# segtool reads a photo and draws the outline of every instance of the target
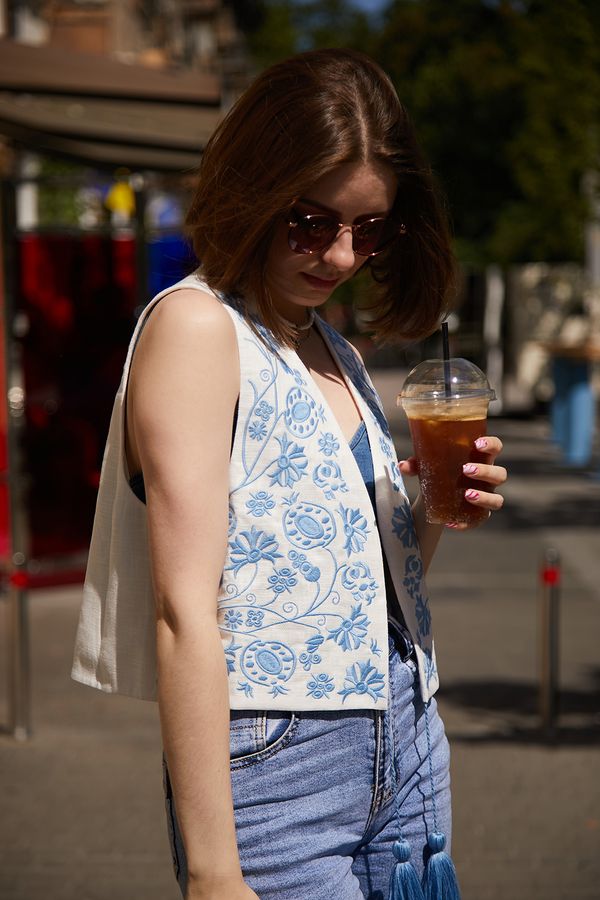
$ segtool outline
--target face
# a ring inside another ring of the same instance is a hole
[[[277,310],[289,320],[300,323],[306,320],[306,308],[316,307],[325,302],[337,286],[352,277],[368,258],[354,253],[352,246],[352,233],[349,227],[340,228],[333,242],[321,252],[306,254],[297,253],[290,248],[288,241],[289,226],[283,217],[276,227],[267,258],[266,281]],[[343,164],[317,181],[302,199],[302,213],[325,213],[334,215],[338,222],[349,225],[362,216],[384,216],[391,211],[398,185],[392,170],[380,162]]]

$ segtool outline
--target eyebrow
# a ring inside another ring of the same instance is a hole
[[[304,198],[300,198],[295,202],[318,209],[330,214],[339,221],[340,217],[339,211],[333,209],[321,203]],[[392,214],[392,208],[384,211],[374,211],[361,214],[354,219],[368,217],[372,218],[387,217]]]

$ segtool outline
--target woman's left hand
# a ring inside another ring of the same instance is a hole
[[[495,488],[503,484],[507,478],[507,472],[504,467],[495,465],[495,461],[502,449],[502,443],[497,436],[486,435],[476,439],[474,449],[478,461],[467,463],[463,468],[463,473],[465,477],[473,480],[473,487],[466,490],[465,499],[475,506],[487,509],[489,514],[500,509],[503,505],[504,499],[501,495],[494,492]],[[409,476],[418,474],[418,464],[415,457],[411,457],[406,460],[400,461],[399,466],[401,473]],[[465,524],[448,523],[448,527],[463,530],[477,526],[480,522]]]

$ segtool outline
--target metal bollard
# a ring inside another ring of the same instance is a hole
[[[553,737],[556,732],[556,722],[558,710],[559,650],[559,609],[561,570],[559,552],[553,548],[547,548],[544,553],[540,572],[541,590],[540,615],[540,692],[539,696],[541,727],[544,734],[548,737]]]
[[[27,741],[31,736],[30,659],[29,611],[28,580],[25,572],[17,569],[9,578],[10,585],[8,597],[9,611],[9,631],[8,635],[9,647],[9,683],[10,687],[9,706],[9,731],[17,741]]]

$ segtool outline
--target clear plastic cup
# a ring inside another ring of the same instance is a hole
[[[470,524],[487,518],[487,511],[468,502],[465,498],[465,491],[473,487],[486,490],[486,483],[476,483],[463,474],[463,464],[470,462],[483,462],[486,456],[475,448],[474,442],[478,437],[486,434],[488,406],[495,395],[482,371],[472,363],[462,358],[452,358],[446,361],[438,359],[424,361],[409,373],[396,402],[405,410],[409,423],[415,456],[418,462],[419,480],[428,522],[439,524],[461,523]]]

